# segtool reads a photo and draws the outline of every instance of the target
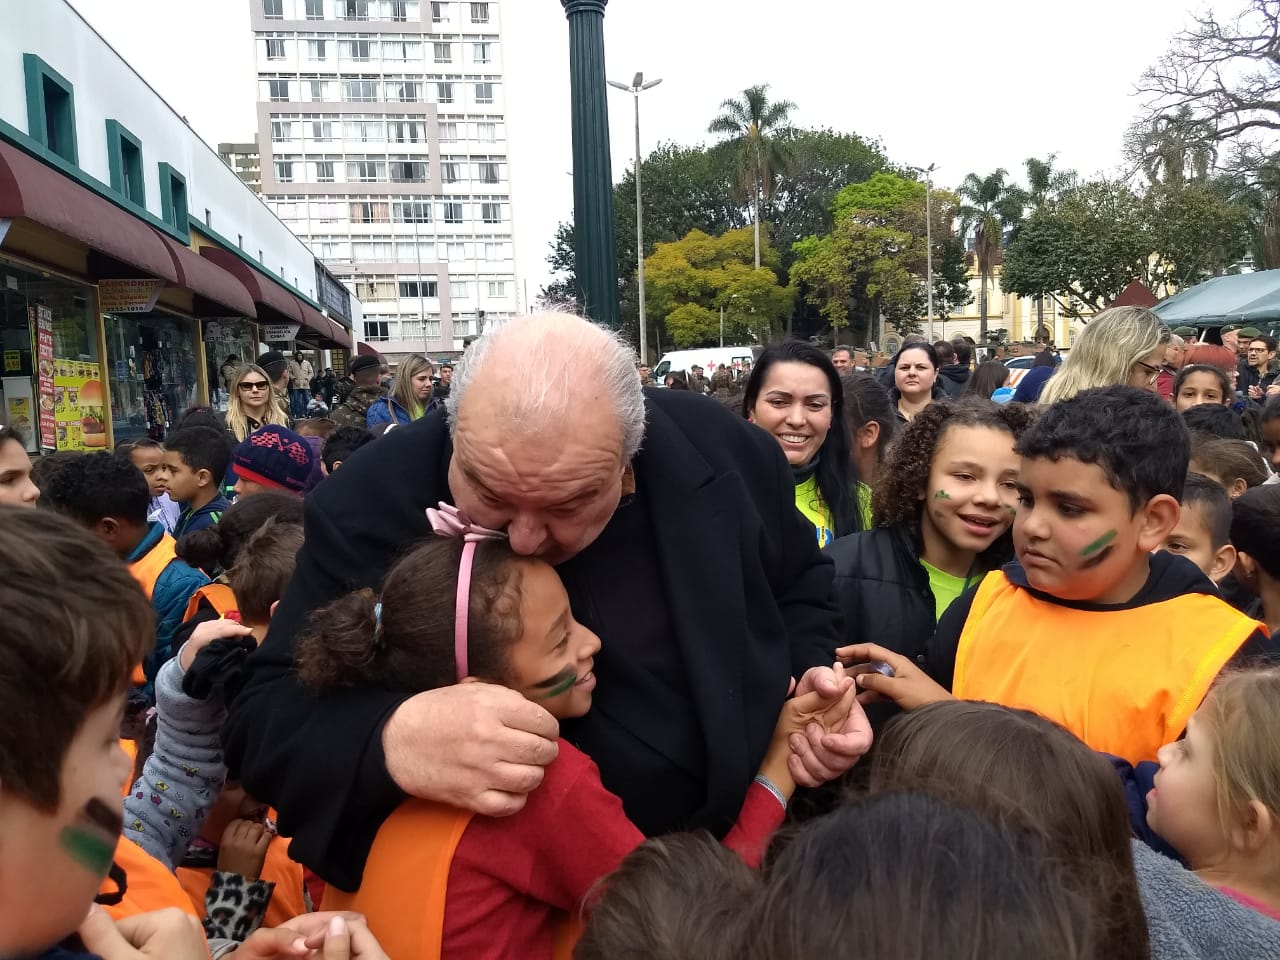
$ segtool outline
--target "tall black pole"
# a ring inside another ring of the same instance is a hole
[[[576,275],[583,306],[591,319],[612,327],[620,324],[613,197],[603,35],[603,20],[608,0],[561,0],[570,26],[570,52]]]

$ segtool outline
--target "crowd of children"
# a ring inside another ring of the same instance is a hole
[[[838,538],[828,549],[849,642],[833,652],[839,693],[789,698],[734,825],[721,844],[700,833],[644,839],[587,755],[566,741],[520,813],[497,819],[411,798],[380,824],[357,891],[327,886],[291,858],[271,807],[228,779],[219,732],[249,655],[262,641],[303,546],[303,496],[373,439],[358,426],[260,424],[237,440],[210,410],[191,413],[165,441],[123,441],[114,452],[43,458],[34,480],[23,436],[0,427],[0,882],[0,957],[562,958],[1041,957],[1066,960],[1280,957],[1280,489],[1257,445],[1236,435],[1231,383],[1213,362],[1182,367],[1168,401],[1130,386],[1085,389],[1040,409],[973,398],[926,404],[895,430],[893,409],[857,402],[846,411],[853,457],[877,464],[872,528]],[[564,720],[590,711],[600,638],[577,621],[557,571],[444,503],[428,512],[435,535],[397,559],[378,588],[358,590],[313,613],[296,655],[301,683],[329,697],[366,685],[408,694],[477,680],[510,687]],[[864,710],[865,758],[848,774],[793,806],[792,734],[848,729]],[[1280,417],[1261,415],[1258,436]]]

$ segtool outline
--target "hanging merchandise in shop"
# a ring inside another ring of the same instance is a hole
[[[112,380],[112,419],[115,441],[144,436],[162,442],[174,420],[189,407],[201,401],[197,343],[194,334],[194,322],[156,311],[146,314],[107,314],[105,318],[109,365]]]

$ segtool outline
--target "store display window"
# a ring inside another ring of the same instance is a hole
[[[108,314],[104,316],[108,366],[107,375],[111,384],[111,417],[116,441],[144,437],[163,442],[174,421],[190,406],[203,402],[199,347],[196,337],[196,322],[158,311],[135,314]]]

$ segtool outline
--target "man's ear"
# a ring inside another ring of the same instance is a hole
[[[1237,549],[1237,557],[1234,572],[1239,582],[1254,594],[1258,594],[1257,563],[1250,555]]]
[[[1222,546],[1214,555],[1208,576],[1216,584],[1226,577],[1236,565],[1237,552],[1234,546],[1228,543]]]
[[[1138,544],[1144,552],[1150,553],[1160,548],[1179,522],[1181,510],[1178,500],[1167,494],[1160,494],[1153,497],[1140,509],[1138,518],[1140,522]]]
[[[202,468],[196,472],[195,476],[198,486],[202,487],[208,485],[213,482],[213,476],[210,470],[206,468]]]
[[[114,549],[120,536],[120,522],[114,518],[107,517],[101,519],[94,525],[93,530],[98,539]]]

